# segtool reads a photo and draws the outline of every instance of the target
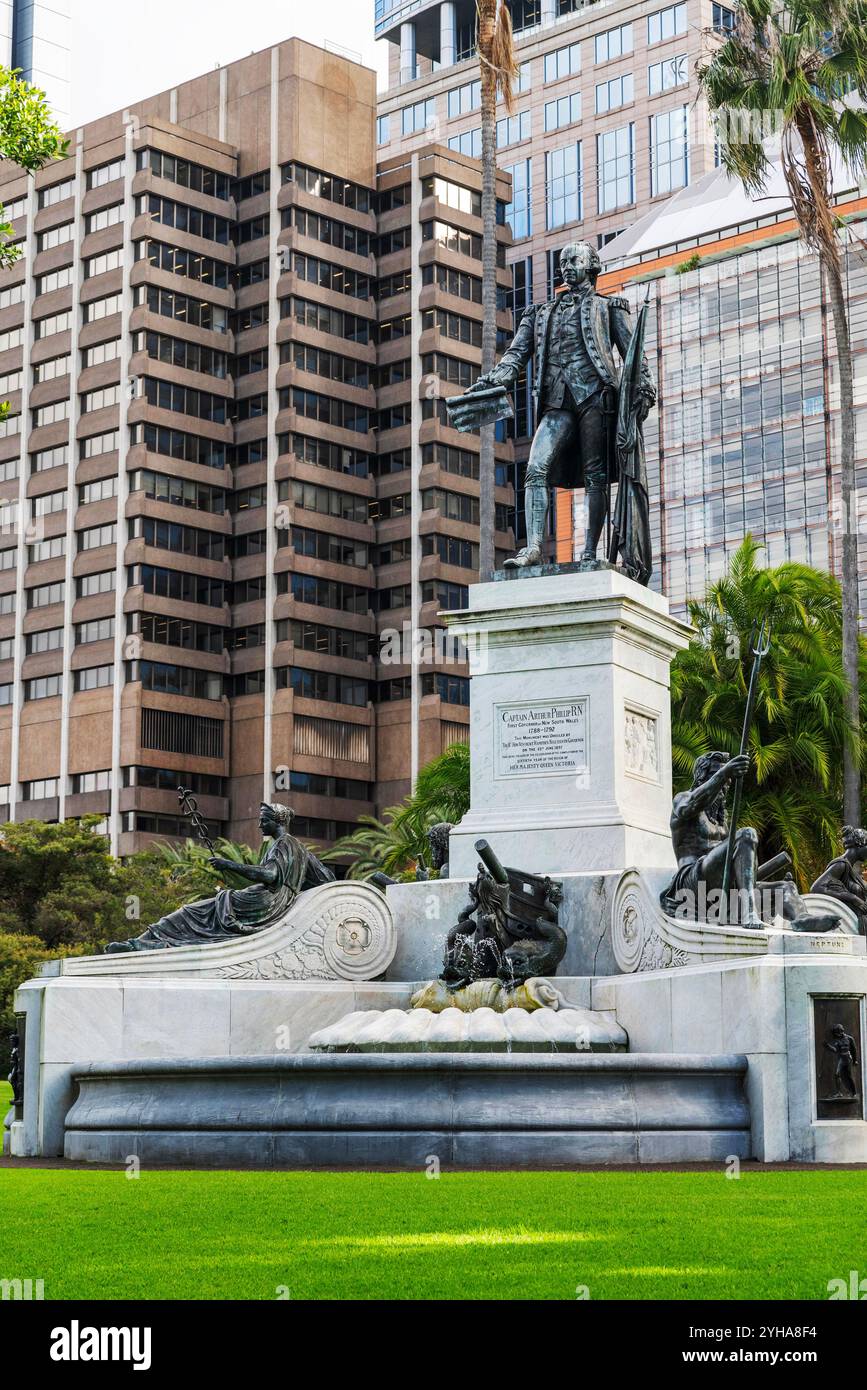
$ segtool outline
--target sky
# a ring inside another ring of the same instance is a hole
[[[386,44],[373,42],[373,0],[80,0],[72,0],[72,126],[77,126],[294,35],[323,46],[328,42],[380,71],[380,86],[385,86]]]

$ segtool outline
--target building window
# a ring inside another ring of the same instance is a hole
[[[17,284],[0,289],[0,309],[6,308],[24,301],[25,286],[23,281]]]
[[[56,674],[32,679],[24,681],[24,701],[29,701],[52,697],[60,694],[62,689],[62,674]]]
[[[575,43],[546,54],[544,58],[544,79],[546,84],[556,81],[564,77],[581,73],[580,43]]]
[[[110,790],[112,783],[112,774],[111,769],[73,774],[71,780],[72,794],[82,794],[100,791]]]
[[[619,58],[633,51],[633,33],[632,24],[628,23],[611,29],[600,34],[595,37],[595,63],[601,63]]]
[[[654,44],[687,32],[687,3],[681,3],[676,5],[667,7],[647,17],[647,44]]]
[[[635,201],[634,178],[634,123],[597,135],[598,210],[600,214],[631,204]]]
[[[75,646],[88,646],[89,642],[107,642],[114,637],[114,617],[95,617],[88,623],[77,623],[75,629]]]
[[[123,222],[124,206],[121,202],[88,215],[85,219],[85,233],[89,234]]]
[[[22,800],[41,800],[59,796],[59,778],[53,777],[22,782]]]
[[[51,380],[68,375],[70,370],[70,356],[68,355],[56,357],[34,365],[33,372],[33,380],[35,384]],[[0,386],[0,392],[14,388]]]
[[[546,153],[546,227],[550,230],[582,218],[582,175],[581,142]]]
[[[122,308],[122,297],[119,293],[96,300],[88,301],[83,307],[83,320],[85,324],[97,321],[116,313],[120,313]]]
[[[59,535],[35,543],[27,547],[29,565],[45,560],[60,558],[65,555],[65,535]]]
[[[652,96],[679,86],[684,85],[688,82],[688,55],[682,54],[652,65],[648,66],[648,94]]]
[[[481,159],[481,128],[470,131],[455,136],[449,137],[448,144],[449,149],[460,153],[468,157]]]
[[[65,629],[58,627],[34,632],[27,635],[25,644],[27,655],[62,649]]]
[[[88,171],[86,178],[87,190],[97,188],[122,177],[124,172],[124,160],[121,158]]]
[[[579,91],[571,94],[546,103],[544,109],[544,128],[546,132],[556,130],[560,128],[581,121],[581,95]]]
[[[526,159],[505,167],[504,172],[511,175],[513,199],[506,209],[506,221],[511,227],[513,239],[518,240],[530,236],[532,232],[531,203],[531,159]]]
[[[629,73],[596,85],[595,94],[595,104],[596,114],[603,114],[633,101],[634,92],[633,75]]]
[[[72,282],[73,267],[69,265],[45,274],[36,278],[35,287],[35,292],[37,296],[50,293],[56,290],[70,286]]]
[[[232,195],[231,180],[227,174],[216,172],[182,158],[152,150],[143,150],[137,154],[137,169],[150,167],[157,177],[201,193],[227,201]],[[244,186],[249,180],[240,180],[235,187],[238,201],[253,194],[246,191]],[[252,175],[250,180],[260,179],[263,175]],[[252,191],[266,191],[258,188]]]
[[[38,206],[40,210],[73,196],[74,192],[74,180],[70,179],[39,190],[38,199]]]
[[[511,0],[510,8],[512,15],[513,26],[516,34],[541,26],[542,10],[542,0]]]
[[[402,118],[402,132],[404,136],[422,132],[435,122],[435,101],[432,97],[404,108],[401,114]]]
[[[496,142],[498,149],[530,138],[531,130],[531,123],[530,112],[527,110],[501,119],[496,122]]]
[[[673,111],[650,117],[651,169],[651,196],[667,194],[688,184],[689,174],[688,107],[684,106]]]
[[[102,254],[86,259],[84,265],[84,278],[88,279],[121,267],[123,263],[123,248],[117,248]]]
[[[452,89],[448,92],[448,114],[449,118],[461,116],[479,108],[481,103],[481,83],[479,79]]]
[[[73,230],[72,223],[65,223],[37,235],[37,252],[45,251],[66,243],[72,240]]]
[[[712,3],[712,26],[715,32],[728,35],[733,32],[736,26],[736,16],[734,11],[718,3]]]
[[[377,144],[382,145],[388,143],[390,139],[390,115],[387,114],[377,117]]]
[[[32,411],[33,427],[35,428],[69,419],[70,401],[66,398],[60,401],[54,402]]]
[[[77,669],[73,674],[73,690],[77,692],[107,687],[113,684],[114,669],[112,665],[104,665],[91,668]]]

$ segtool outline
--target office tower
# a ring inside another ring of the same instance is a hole
[[[715,167],[715,149],[703,99],[698,99],[695,64],[701,52],[734,22],[734,8],[707,0],[684,0],[667,6],[650,0],[583,3],[579,0],[510,0],[520,71],[513,115],[500,108],[497,132],[499,166],[512,177],[513,192],[507,215],[514,242],[506,257],[512,276],[511,304],[516,321],[526,304],[550,298],[560,282],[558,252],[567,241],[585,240],[600,248],[656,203]],[[476,0],[376,0],[375,34],[390,45],[390,83],[378,103],[380,155],[397,155],[434,136],[454,150],[478,156],[480,149],[478,58],[474,57]],[[515,450],[519,479],[533,429],[530,383],[525,374],[516,390]],[[572,534],[571,518],[559,509],[556,533]]]
[[[70,123],[70,0],[0,0],[0,63],[7,68],[19,69],[22,77],[45,92],[55,118],[61,129],[66,130]]]
[[[255,841],[258,803],[271,795],[294,804],[297,834],[322,846],[408,792],[414,770],[468,730],[466,666],[435,645],[422,664],[411,662],[411,642],[437,626],[437,610],[460,604],[478,569],[478,439],[449,429],[441,398],[474,380],[481,358],[480,170],[476,161],[432,145],[376,170],[374,73],[341,57],[293,39],[96,121],[77,131],[69,155],[30,180],[10,164],[0,168],[0,194],[25,255],[0,281],[0,392],[12,408],[0,434],[0,818],[104,815],[116,851],[128,854],[157,836],[186,834],[174,790],[181,781],[195,793],[212,832]],[[497,493],[500,553],[510,545],[510,490]],[[502,441],[496,450],[503,475],[512,449]]]
[[[606,249],[601,287],[638,303],[650,292],[648,350],[659,385],[659,403],[646,425],[647,459],[656,522],[657,574],[655,579],[678,612],[723,574],[728,559],[748,531],[764,546],[763,561],[771,566],[793,560],[840,574],[842,533],[839,461],[839,406],[835,339],[816,257],[802,246],[778,165],[770,176],[768,196],[756,204],[720,169],[653,212]],[[867,416],[859,389],[867,364],[862,324],[867,303],[867,278],[862,249],[867,200],[850,173],[838,165],[836,172],[836,214],[840,217],[856,386],[856,462],[865,459]],[[867,526],[858,514],[862,612],[867,604]],[[858,463],[858,486],[864,488],[864,466]]]

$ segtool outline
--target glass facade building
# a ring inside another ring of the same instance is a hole
[[[792,234],[772,244],[745,245],[715,260],[713,242],[702,248],[712,260],[687,274],[661,274],[652,283],[647,349],[659,387],[659,404],[645,428],[656,567],[652,585],[667,594],[675,611],[683,612],[688,597],[700,597],[724,572],[729,557],[748,532],[762,543],[767,564],[795,561],[840,573],[839,407],[834,336],[816,259]],[[859,232],[843,232],[855,374],[856,444],[859,489],[867,486],[867,271],[860,252]],[[635,306],[643,300],[648,287],[626,284],[624,291]],[[860,543],[866,560],[867,517],[859,518]],[[867,564],[862,563],[862,612],[867,606]],[[653,269],[645,258],[642,273]]]

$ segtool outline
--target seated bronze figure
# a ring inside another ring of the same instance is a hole
[[[112,942],[105,948],[107,953],[150,950],[194,944],[205,944],[256,932],[274,924],[286,913],[300,892],[332,880],[335,875],[289,832],[293,812],[287,806],[262,803],[258,822],[263,835],[272,840],[260,863],[251,866],[212,855],[209,861],[214,868],[230,872],[250,880],[250,886],[242,889],[221,888],[214,897],[183,906],[151,925],[139,936],[127,941]]]

